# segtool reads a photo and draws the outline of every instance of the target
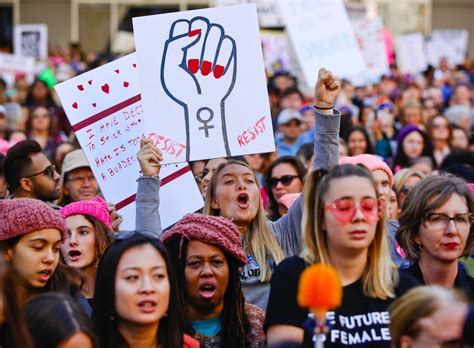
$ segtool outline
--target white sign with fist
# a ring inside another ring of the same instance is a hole
[[[146,130],[155,134],[151,137],[163,154],[163,163],[169,163],[274,151],[274,142],[255,4],[249,4],[134,18],[133,22],[138,61],[138,71],[144,106],[152,115],[145,119]]]

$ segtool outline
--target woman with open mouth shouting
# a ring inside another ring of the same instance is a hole
[[[65,219],[67,227],[67,238],[61,248],[61,252],[64,262],[69,266],[80,270],[85,274],[84,294],[89,300],[93,297],[95,281],[96,269],[99,261],[102,255],[111,242],[108,233],[112,231],[112,221],[108,212],[107,203],[100,197],[96,197],[90,200],[78,201],[67,205],[60,210],[61,216]]]
[[[67,237],[67,229],[64,220],[59,213],[43,202],[35,199],[23,198],[0,200],[0,244],[2,248],[3,256],[12,268],[19,286],[18,296],[20,304],[24,304],[28,299],[37,294],[49,291],[58,291],[67,293],[79,300],[84,299],[79,296],[80,287],[82,280],[79,274],[73,269],[60,263],[60,246]]]
[[[463,265],[459,264],[458,258],[471,255],[474,245],[474,227],[473,223],[474,211],[474,201],[467,183],[461,179],[449,174],[443,174],[425,178],[418,183],[408,194],[402,207],[400,218],[400,227],[397,233],[397,238],[402,248],[406,251],[407,257],[412,263],[411,267],[403,271],[417,278],[420,283],[428,285],[435,284],[450,288],[456,288],[464,293],[472,302],[474,298],[474,278],[468,275]]]
[[[185,329],[198,340],[203,348],[210,347],[226,347],[231,348],[256,347],[263,347],[265,340],[263,329],[264,311],[255,305],[246,304],[242,290],[239,269],[247,263],[247,258],[241,246],[239,229],[229,220],[222,217],[216,217],[199,214],[188,214],[163,235],[162,239],[168,250],[177,275],[178,281],[179,296],[183,312],[181,316],[185,319]]]
[[[208,215],[222,216],[231,219],[239,228],[243,241],[243,246],[247,256],[247,262],[240,274],[246,301],[265,309],[267,305],[272,273],[278,263],[286,257],[298,254],[301,248],[301,197],[294,203],[286,215],[274,222],[268,221],[263,206],[256,177],[252,169],[245,162],[230,160],[218,166],[207,189],[204,213]],[[315,134],[315,168],[328,167],[338,163],[338,140],[340,113],[332,108],[340,89],[340,84],[329,71],[321,68],[315,90],[315,107],[317,112]],[[158,212],[160,179],[158,178],[159,166],[162,156],[149,139],[142,139],[140,151],[137,156],[143,175],[139,180],[136,201],[136,229],[156,231],[161,229]]]
[[[334,167],[327,172],[323,170],[317,170],[307,175],[304,190],[303,235],[304,245],[301,255],[290,257],[279,264],[273,275],[265,325],[267,329],[268,345],[277,345],[289,340],[305,347],[313,347],[314,320],[308,310],[299,306],[297,302],[298,287],[300,276],[307,267],[313,264],[330,264],[338,273],[342,287],[342,305],[334,311],[326,313],[326,324],[330,329],[326,334],[325,347],[340,347],[350,345],[361,347],[390,347],[389,316],[387,308],[394,299],[411,287],[418,285],[416,280],[406,275],[399,276],[397,268],[390,257],[384,213],[380,209],[377,193],[377,186],[371,172],[362,167],[351,164],[345,164]]]
[[[193,348],[198,346],[198,342],[187,336],[183,336],[181,328],[178,295],[174,274],[168,253],[166,249],[155,236],[144,232],[134,232],[130,236],[124,233],[122,238],[120,231],[116,237],[117,241],[108,248],[100,260],[97,272],[92,318],[96,334],[102,348],[129,347],[133,348],[184,347]]]

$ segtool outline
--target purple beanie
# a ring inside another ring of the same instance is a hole
[[[399,135],[398,133],[397,142],[400,145],[403,141],[406,136],[412,132],[417,131],[422,132],[420,128],[414,125],[410,124],[401,129]]]
[[[99,197],[95,197],[89,200],[84,200],[71,203],[63,207],[60,211],[61,216],[65,219],[70,216],[75,215],[87,215],[92,217],[102,222],[108,227],[112,230],[112,221],[108,211],[107,204],[103,198]]]
[[[18,198],[14,199],[8,199],[0,200],[0,241],[4,241],[16,237],[47,228],[53,228],[59,230],[63,241],[67,236],[67,228],[65,222],[60,213],[52,208],[46,203],[36,199],[24,198]]]
[[[243,266],[247,263],[246,255],[242,248],[240,232],[235,224],[229,219],[222,217],[199,214],[187,214],[162,236],[162,241],[165,245],[176,239],[184,240],[182,239],[195,240],[205,243],[214,245],[231,255]]]

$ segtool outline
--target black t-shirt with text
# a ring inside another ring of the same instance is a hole
[[[327,323],[330,327],[330,331],[326,336],[325,347],[340,347],[349,345],[355,347],[390,347],[391,339],[389,329],[390,317],[387,308],[395,299],[383,300],[369,297],[363,294],[362,279],[343,287],[343,293],[342,304],[337,310],[327,313]],[[307,266],[302,258],[294,256],[283,261],[277,268],[272,277],[272,283],[266,317],[265,327],[267,328],[272,325],[292,325],[305,330],[303,347],[313,347],[311,324],[311,314],[305,309],[298,306],[297,301],[297,292],[300,275]],[[400,280],[396,290],[396,295],[399,296],[411,288],[420,285],[412,277],[400,274]]]

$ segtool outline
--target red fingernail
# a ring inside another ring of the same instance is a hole
[[[216,79],[218,79],[223,75],[224,71],[224,67],[220,65],[216,65],[214,69],[213,74]]]
[[[201,29],[196,29],[194,30],[193,30],[189,32],[188,33],[188,37],[192,37],[198,35],[201,31]]]
[[[199,68],[199,60],[197,59],[189,59],[188,62],[188,69],[191,73],[196,74]]]
[[[212,67],[212,63],[208,61],[203,61],[201,68],[201,72],[203,76],[207,76],[210,72]]]

